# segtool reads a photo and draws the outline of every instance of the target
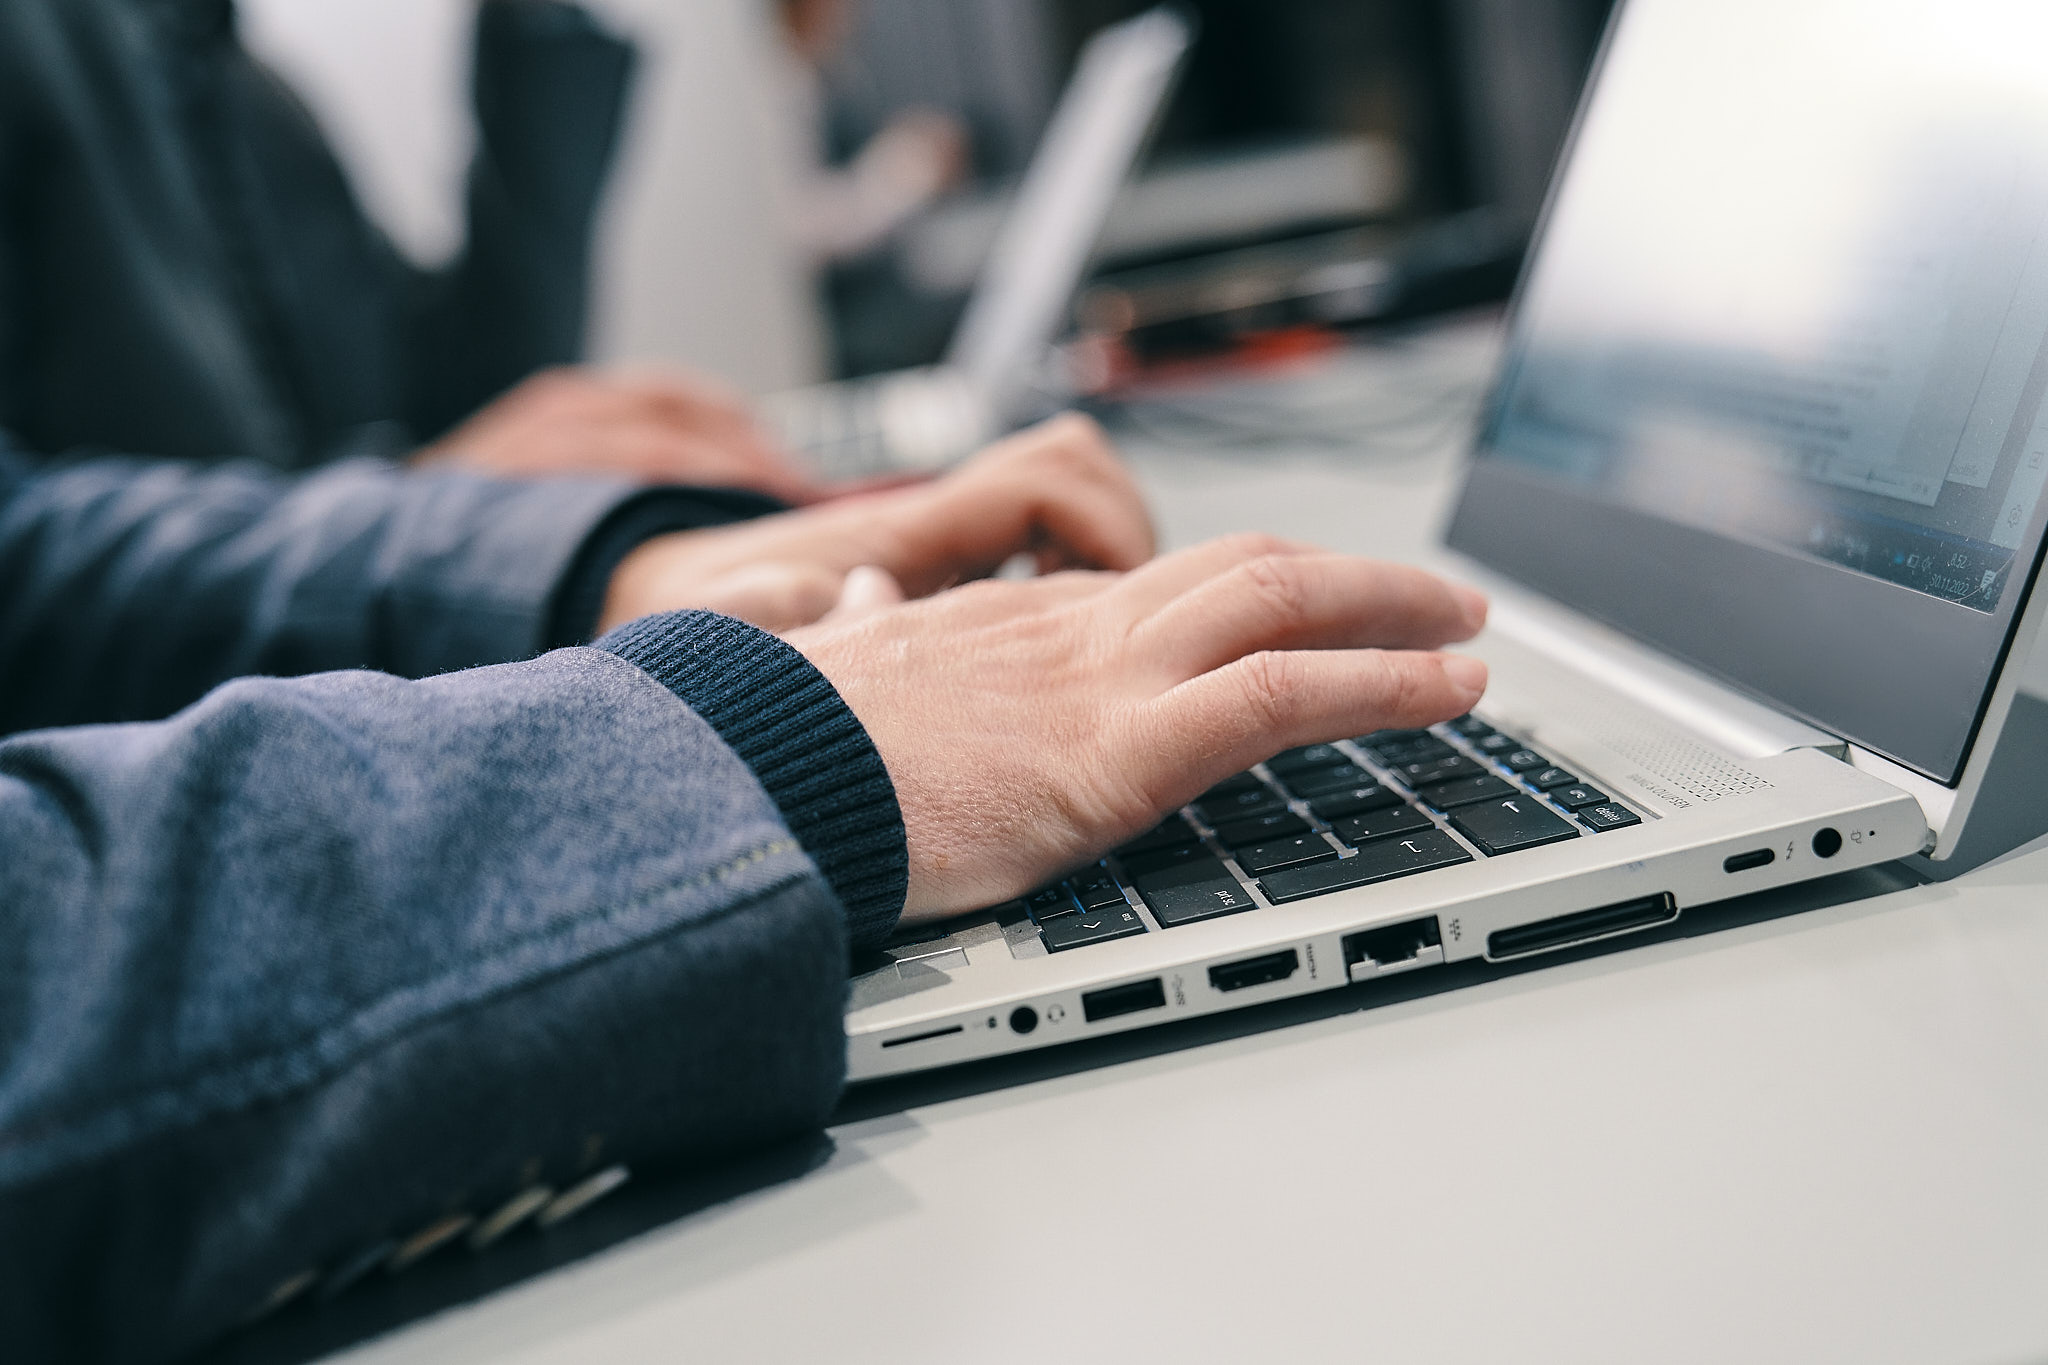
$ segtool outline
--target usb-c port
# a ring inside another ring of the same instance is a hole
[[[1768,865],[1775,861],[1775,850],[1771,848],[1764,848],[1729,856],[1723,862],[1724,871],[1732,874]]]

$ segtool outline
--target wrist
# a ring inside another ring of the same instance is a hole
[[[598,641],[596,645],[640,667],[665,685],[718,732],[754,772],[845,908],[851,941],[858,947],[879,943],[895,925],[905,905],[908,867],[904,828],[893,782],[865,728],[829,681],[803,655],[777,637],[730,618],[706,612],[678,612],[633,622]]]
[[[558,585],[550,607],[546,646],[557,647],[582,643],[645,612],[635,609],[635,604],[657,600],[647,582],[659,557],[657,546],[673,534],[727,524],[785,510],[775,499],[741,490],[664,488],[643,491],[620,503],[587,535]]]

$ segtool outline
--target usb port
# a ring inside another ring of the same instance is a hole
[[[1731,874],[1764,866],[1776,861],[1774,848],[1767,847],[1730,856],[1724,860],[1724,872]]]
[[[1349,979],[1353,982],[1445,962],[1437,917],[1432,916],[1360,932],[1344,937],[1342,947]]]
[[[1208,977],[1212,987],[1221,992],[1230,992],[1249,987],[1288,979],[1299,969],[1300,959],[1297,950],[1291,948],[1253,958],[1209,968]]]
[[[1141,1011],[1164,1007],[1166,1002],[1162,978],[1151,979],[1084,993],[1082,999],[1084,1019],[1091,1023]]]

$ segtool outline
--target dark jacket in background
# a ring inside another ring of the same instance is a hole
[[[550,640],[579,574],[652,519],[729,514],[716,497],[585,482],[514,484],[351,461],[311,475],[132,461],[37,467],[0,443],[0,1360],[167,1362],[293,1295],[295,1312],[381,1268],[403,1244],[568,1190],[617,1163],[704,1162],[816,1128],[832,1107],[844,1073],[843,1003],[849,946],[878,942],[902,907],[906,863],[893,786],[864,731],[825,679],[779,639],[703,612],[651,618],[598,643],[525,658]],[[371,668],[290,679],[237,674]]]
[[[231,0],[0,0],[0,423],[36,451],[132,450],[189,460],[253,459],[296,470],[348,453],[399,454],[429,440],[535,369],[576,360],[583,344],[593,213],[617,139],[632,52],[577,9],[547,0],[486,0],[479,9],[474,90],[481,144],[470,175],[468,246],[446,270],[416,270],[363,214],[323,136],[291,92],[239,46]]]

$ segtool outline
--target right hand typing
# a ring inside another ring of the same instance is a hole
[[[1475,635],[1487,613],[1483,597],[1416,569],[1334,554],[1258,536],[1237,536],[1163,557],[1133,572],[1067,571],[1030,581],[976,583],[919,601],[842,612],[786,636],[832,681],[871,736],[894,781],[910,848],[906,920],[939,918],[1012,898],[1110,849],[1223,778],[1288,747],[1392,727],[1416,727],[1468,711],[1485,687],[1485,665],[1437,648]]]

